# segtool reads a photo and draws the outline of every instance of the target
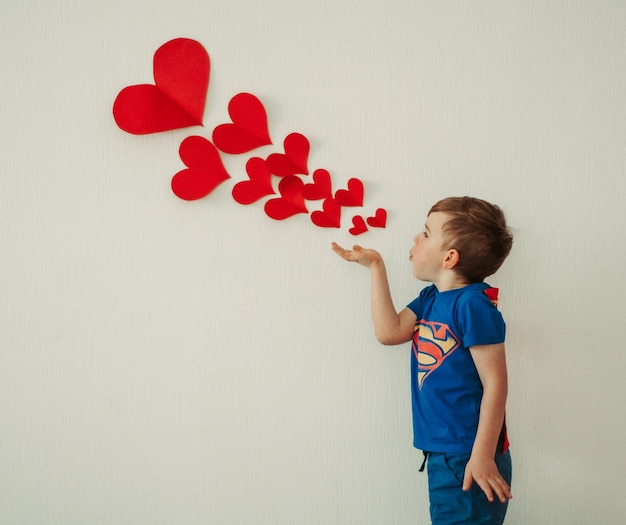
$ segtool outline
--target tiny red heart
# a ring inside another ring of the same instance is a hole
[[[367,224],[373,227],[381,228],[385,228],[387,218],[387,214],[386,210],[382,208],[378,208],[374,216],[367,218]]]
[[[233,187],[232,194],[235,201],[241,204],[247,205],[255,202],[265,196],[275,193],[271,181],[271,174],[264,160],[257,157],[252,157],[246,164],[246,171],[249,177],[249,181],[243,181],[238,183]]]
[[[278,189],[281,197],[272,199],[265,203],[264,209],[266,214],[271,218],[277,220],[282,220],[299,213],[308,213],[305,203],[303,193],[303,188],[304,184],[300,178],[294,175],[290,175],[282,179],[279,184]]]
[[[329,227],[338,228],[340,227],[341,206],[333,198],[327,198],[323,204],[323,211],[316,211],[311,214],[311,219],[314,224],[320,227],[324,227],[329,228]]]
[[[301,174],[308,175],[308,157],[310,149],[310,145],[308,139],[300,133],[291,133],[284,139],[284,154],[280,153],[274,153],[268,156],[266,161],[269,169],[275,175],[283,177],[290,175]]]
[[[197,136],[189,136],[181,144],[179,150],[180,158],[188,168],[179,172],[172,178],[171,187],[175,195],[184,200],[197,200],[204,197],[210,193],[220,184],[230,178],[222,163],[219,153],[213,144],[203,137]]]
[[[221,124],[214,129],[212,136],[214,144],[223,152],[231,154],[239,154],[247,152],[264,145],[271,144],[268,128],[266,111],[260,100],[252,94],[246,93],[241,93],[234,96],[229,103],[228,110],[232,123]]]
[[[363,198],[364,190],[362,181],[356,178],[352,178],[347,182],[348,190],[343,189],[336,192],[335,197],[336,201],[342,206],[363,206]]]
[[[368,229],[364,219],[359,215],[352,218],[353,227],[349,229],[349,233],[355,236],[366,232]]]
[[[308,200],[319,200],[328,198],[332,196],[331,180],[329,172],[324,169],[318,169],[313,172],[313,183],[306,184],[304,187],[304,197]]]
[[[153,73],[155,84],[144,84],[129,86],[120,91],[113,104],[113,115],[118,127],[131,134],[149,134],[202,124],[210,73],[210,62],[208,54],[201,44],[194,40],[179,38],[163,44],[155,53],[153,61]]]

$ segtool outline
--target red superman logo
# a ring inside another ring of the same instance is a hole
[[[460,346],[460,341],[446,324],[421,320],[416,326],[414,334],[412,347],[418,364],[418,384],[420,389],[428,376],[441,365],[446,358]]]

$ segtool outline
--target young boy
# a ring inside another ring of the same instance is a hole
[[[504,342],[505,324],[494,303],[496,290],[483,282],[486,277],[496,272],[510,252],[513,238],[500,208],[483,200],[467,197],[452,197],[440,201],[431,208],[423,231],[416,236],[409,256],[414,278],[433,283],[405,308],[397,312],[392,301],[384,261],[378,252],[357,246],[347,251],[333,242],[333,250],[345,260],[359,263],[370,270],[372,318],[377,339],[383,344],[394,345],[412,341],[411,369],[414,446],[423,451],[428,463],[430,512],[433,525],[468,524],[502,524],[510,497],[511,465],[504,420],[507,391],[507,377]]]

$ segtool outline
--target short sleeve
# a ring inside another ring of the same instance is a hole
[[[505,341],[506,327],[504,320],[500,312],[484,292],[469,294],[459,302],[457,312],[457,321],[461,329],[462,337],[464,346],[469,347],[479,345],[497,344]]]
[[[424,302],[436,292],[436,289],[434,285],[430,285],[422,290],[417,298],[410,302],[407,306],[416,316],[417,319],[421,319],[422,315],[423,307]]]

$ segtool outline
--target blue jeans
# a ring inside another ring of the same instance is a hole
[[[470,456],[469,454],[456,454],[430,453],[428,457],[428,476],[430,503],[430,514],[433,525],[502,525],[509,502],[501,503],[496,495],[494,502],[489,502],[483,491],[475,482],[468,492],[461,490],[466,466]],[[502,454],[498,453],[495,459],[498,470],[510,487],[512,476],[512,469],[510,452]]]

